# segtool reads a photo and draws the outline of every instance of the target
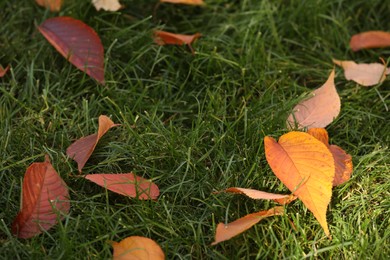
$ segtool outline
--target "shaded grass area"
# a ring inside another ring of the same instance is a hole
[[[118,13],[98,12],[87,2],[69,1],[58,15],[67,15],[82,20],[97,31],[105,47],[107,86],[101,86],[71,65],[54,50],[34,27],[50,17],[57,16],[40,8],[32,1],[14,3],[9,1],[0,1],[0,65],[11,64],[12,69],[0,82],[0,244],[0,256],[17,259],[52,258],[59,259],[82,258],[111,258],[110,240],[118,241],[128,236],[135,235],[150,237],[159,243],[169,259],[256,259],[301,258],[340,259],[383,258],[390,254],[389,243],[389,142],[390,131],[389,116],[389,82],[370,88],[363,88],[345,80],[341,70],[337,70],[336,85],[342,100],[341,115],[327,128],[332,143],[339,145],[352,155],[355,168],[352,179],[343,186],[335,188],[328,215],[333,240],[328,240],[311,213],[298,200],[287,207],[285,216],[266,219],[244,234],[215,246],[210,246],[217,222],[229,222],[247,214],[272,207],[273,203],[211,192],[235,186],[282,193],[287,191],[270,170],[264,155],[263,138],[267,135],[278,137],[286,132],[285,120],[294,105],[326,80],[333,66],[330,59],[353,59],[360,62],[377,62],[380,56],[388,60],[390,49],[362,51],[354,54],[347,48],[351,34],[367,30],[386,30],[390,6],[380,1],[283,1],[255,0],[229,1],[211,0],[202,8],[164,4],[155,9],[156,1],[121,1],[127,6]],[[26,240],[18,240],[10,234],[10,226],[19,209],[22,176],[30,163],[43,161],[44,154],[49,154],[54,166],[71,190],[71,212],[59,225],[42,235]],[[138,175],[151,179],[162,189],[158,201],[136,201],[104,190],[77,176],[76,164],[65,155],[66,148],[77,138],[96,132],[97,116],[106,114],[122,126],[111,130],[100,142],[84,169],[85,173],[116,173],[133,171]],[[197,54],[192,56],[186,47],[167,46],[159,47],[150,39],[154,28],[189,34],[200,32],[204,35],[194,45]]]

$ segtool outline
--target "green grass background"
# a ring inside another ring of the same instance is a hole
[[[341,115],[328,127],[331,143],[339,145],[353,156],[354,172],[350,182],[335,188],[327,216],[333,240],[328,240],[317,221],[299,200],[286,207],[287,215],[268,218],[243,234],[216,246],[211,246],[217,222],[230,222],[246,214],[271,208],[272,202],[252,200],[239,195],[217,194],[212,192],[234,186],[284,193],[288,191],[274,175],[265,161],[263,139],[267,134],[276,138],[287,132],[285,121],[293,106],[311,91],[324,83],[333,67],[332,59],[352,59],[358,62],[377,62],[381,56],[386,60],[390,57],[390,49],[367,50],[354,53],[347,47],[352,34],[368,30],[389,30],[390,5],[381,0],[206,0],[207,5],[203,7],[163,4],[156,7],[157,1],[121,1],[126,7],[119,12],[97,12],[89,1],[68,0],[59,14],[48,12],[31,1],[4,1],[0,2],[0,65],[13,67],[0,83],[0,257],[6,259],[108,259],[113,255],[109,240],[119,241],[125,237],[134,235],[150,237],[160,244],[168,259],[385,259],[390,253],[389,119],[390,95],[389,81],[369,89],[345,80],[342,71],[337,68],[336,85],[342,101]],[[64,220],[46,233],[27,240],[17,239],[10,232],[10,226],[19,209],[22,177],[30,163],[43,161],[45,154],[49,154],[55,168],[70,188],[71,210]],[[100,85],[70,64],[40,34],[35,27],[48,18],[63,15],[82,20],[97,31],[105,47],[106,86]],[[102,114],[110,116],[114,122],[123,125],[109,131],[101,140],[84,169],[84,173],[113,173],[130,172],[151,179],[160,187],[161,195],[157,201],[140,201],[115,194],[77,176],[76,164],[66,156],[65,150],[76,138],[97,132],[97,117]],[[202,33],[203,37],[194,44],[196,55],[192,55],[185,46],[156,46],[151,37],[154,28],[185,34]]]

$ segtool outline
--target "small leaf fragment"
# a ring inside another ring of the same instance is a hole
[[[35,0],[37,4],[43,7],[48,8],[53,12],[57,12],[60,11],[63,1],[64,0]]]
[[[250,198],[255,199],[272,200],[278,203],[283,205],[288,204],[294,200],[296,199],[296,197],[292,195],[277,194],[251,189],[235,187],[231,187],[223,191],[230,193],[234,193],[243,194],[249,197]]]
[[[167,3],[178,4],[195,5],[203,5],[205,4],[203,0],[160,0],[161,3]]]
[[[122,6],[119,1],[120,0],[92,0],[92,2],[98,12],[101,8],[102,9],[106,11],[117,11],[121,9],[122,7]]]
[[[165,255],[161,248],[156,242],[151,239],[144,237],[136,236],[132,236],[126,238],[119,242],[112,242],[113,250],[113,260],[128,260],[132,259],[137,260],[161,260],[165,259]]]
[[[10,69],[10,65],[9,65],[5,68],[3,68],[0,64],[0,78],[5,76],[5,75],[8,71]]]
[[[194,41],[200,37],[201,37],[201,33],[197,33],[192,35],[176,34],[164,31],[159,30],[155,30],[153,35],[154,41],[156,44],[161,45],[187,45],[190,49],[193,54],[195,52],[194,51],[191,45]]]
[[[350,46],[353,51],[357,51],[363,49],[378,48],[389,47],[390,45],[390,34],[389,32],[379,31],[366,31],[352,36],[350,42]]]

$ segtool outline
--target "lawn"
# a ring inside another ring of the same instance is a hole
[[[331,143],[336,144],[352,155],[354,167],[352,178],[345,184],[335,188],[327,216],[332,239],[328,239],[312,213],[298,200],[286,206],[286,215],[267,218],[238,237],[211,247],[218,222],[230,222],[247,214],[273,207],[273,202],[252,200],[241,195],[213,193],[231,187],[252,188],[275,193],[288,193],[288,189],[273,174],[265,159],[263,140],[266,135],[276,138],[289,131],[284,122],[294,106],[312,91],[324,83],[333,67],[332,58],[362,62],[379,62],[379,57],[389,62],[390,48],[351,52],[348,41],[353,34],[370,30],[388,30],[390,5],[381,0],[206,0],[207,5],[203,7],[163,4],[156,6],[157,0],[121,0],[126,7],[118,12],[97,11],[88,1],[68,0],[59,13],[51,13],[30,1],[0,1],[0,65],[11,64],[11,69],[0,81],[0,259],[108,259],[112,257],[112,248],[109,241],[119,241],[129,236],[144,236],[155,240],[170,259],[384,259],[390,255],[390,111],[390,81],[367,88],[345,79],[342,69],[336,68],[336,86],[341,99],[341,113],[327,128]],[[53,165],[70,189],[71,210],[62,222],[46,232],[30,239],[19,239],[11,234],[11,225],[20,208],[21,185],[26,168],[33,162],[42,162],[48,153]],[[105,51],[105,86],[100,84],[72,65],[57,52],[37,30],[37,25],[54,16],[69,16],[81,20],[96,30],[102,41]],[[142,201],[118,195],[79,177],[76,163],[66,155],[66,149],[75,139],[97,132],[99,115],[106,115],[121,126],[112,129],[102,138],[83,170],[83,174],[133,172],[156,183],[162,192],[156,201]],[[157,46],[151,36],[155,28],[182,34],[202,33],[202,37],[193,44],[194,56],[186,46]]]

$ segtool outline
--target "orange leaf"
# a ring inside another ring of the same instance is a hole
[[[4,76],[8,71],[10,69],[10,65],[9,65],[4,69],[0,64],[0,78],[3,77],[4,77]]]
[[[81,21],[70,17],[56,17],[45,20],[38,28],[42,34],[57,51],[79,69],[83,71],[90,76],[102,84],[104,84],[104,50],[100,38],[93,29]]]
[[[330,236],[326,218],[326,211],[332,195],[332,184],[335,173],[335,167],[333,157],[326,145],[309,134],[302,132],[290,132],[280,137],[277,143],[273,138],[265,136],[264,141],[266,158],[274,173],[288,188],[293,194],[297,196],[314,215],[324,230],[326,235]]]
[[[371,86],[376,85],[382,82],[386,79],[386,74],[390,74],[390,70],[384,65],[379,63],[373,63],[367,64],[363,63],[361,64],[357,64],[353,61],[343,61],[334,59],[333,61],[336,65],[341,66],[344,70],[344,75],[347,80],[352,80],[359,84],[363,86]]]
[[[98,11],[101,9],[105,10],[106,11],[117,11],[122,8],[122,6],[119,1],[120,0],[92,0],[92,2],[95,7]]]
[[[265,218],[276,215],[280,215],[284,214],[284,208],[280,206],[263,211],[260,211],[255,213],[249,214],[228,224],[220,223],[217,226],[215,237],[215,241],[210,245],[215,245],[223,241],[229,240],[233,237],[238,235],[247,230]]]
[[[30,238],[43,232],[51,228],[65,215],[69,213],[70,207],[68,188],[64,182],[52,166],[48,158],[42,163],[34,163],[28,167],[24,176],[22,192],[22,205],[21,210],[14,220],[12,226],[12,232],[20,238]]]
[[[69,157],[74,159],[77,163],[79,172],[80,172],[88,160],[95,148],[98,142],[103,135],[111,128],[120,125],[118,124],[114,124],[111,119],[106,116],[102,115],[99,118],[99,124],[98,133],[97,133],[83,137],[77,140],[73,143],[67,148],[66,152]]]
[[[128,260],[132,259],[137,260],[161,260],[165,259],[164,253],[159,245],[154,241],[150,239],[145,237],[136,236],[132,236],[126,238],[119,242],[112,242],[113,250],[114,250],[113,255],[113,260]]]
[[[324,85],[317,89],[312,92],[312,97],[301,102],[293,108],[293,112],[289,116],[287,120],[287,124],[288,128],[293,128],[297,124],[298,128],[304,128],[325,127],[333,121],[339,114],[341,106],[340,98],[335,87],[334,80],[335,75],[335,71],[333,69]]]
[[[390,45],[390,33],[381,31],[368,31],[362,33],[356,34],[352,36],[350,42],[350,46],[353,51],[357,51],[363,49],[378,48],[389,47]]]
[[[201,37],[201,34],[199,33],[192,35],[176,34],[164,31],[163,31],[158,30],[154,31],[154,41],[159,45],[188,45],[192,52],[193,53],[195,52],[194,51],[191,45],[194,41],[200,37]]]
[[[159,189],[157,185],[150,181],[131,173],[125,174],[89,174],[85,176],[85,178],[107,189],[122,195],[133,197],[141,200],[152,199],[156,199],[159,195]]]
[[[202,1],[204,0],[160,0],[161,3],[167,3],[178,4],[195,5],[202,5],[206,4]]]
[[[328,134],[326,130],[322,128],[313,128],[308,130],[308,133],[316,138],[325,144],[329,149],[333,156],[335,164],[335,176],[333,182],[333,186],[337,186],[342,184],[348,181],[352,175],[353,169],[352,157],[343,150],[343,149],[336,145],[329,145]]]
[[[280,204],[285,205],[283,204],[288,204],[294,200],[296,199],[296,197],[292,195],[287,195],[270,193],[262,191],[251,189],[242,188],[236,187],[232,187],[227,189],[226,188],[225,192],[243,194],[253,199],[273,200],[274,201]]]
[[[51,8],[49,9],[53,12],[57,12],[60,11],[62,4],[63,0],[36,0],[36,3],[41,6],[47,8]]]

